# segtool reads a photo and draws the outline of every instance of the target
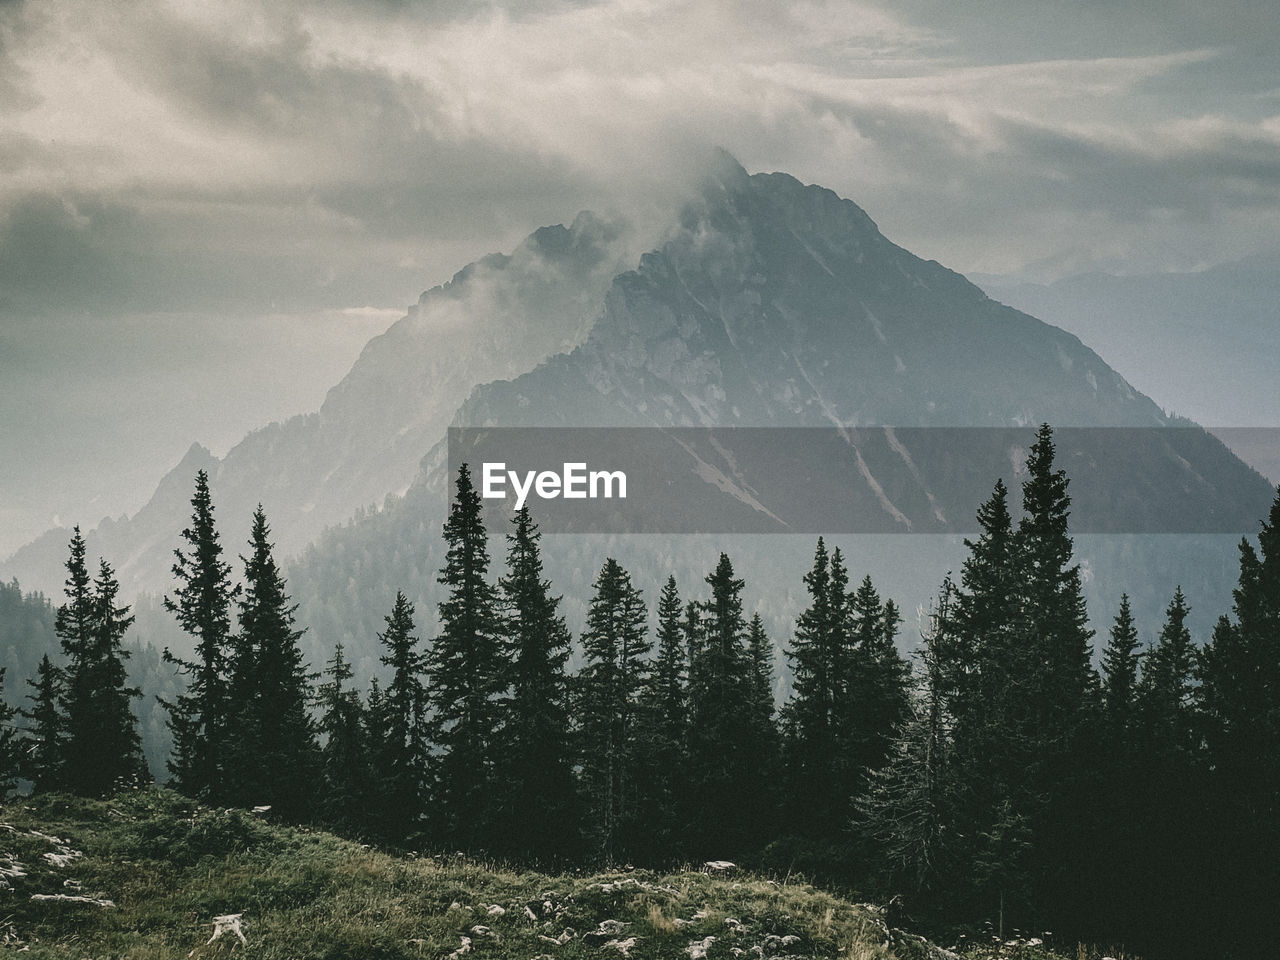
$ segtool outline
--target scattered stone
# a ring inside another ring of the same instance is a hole
[[[730,917],[725,919],[724,924],[729,929],[730,933],[736,936],[746,931],[746,925],[735,918]]]
[[[221,938],[225,934],[231,934],[238,938],[241,944],[247,946],[247,940],[242,928],[243,913],[217,916],[213,918],[213,932],[206,944],[210,944]]]
[[[717,938],[713,936],[709,936],[701,941],[694,941],[690,942],[685,951],[691,960],[704,960]]]
[[[43,859],[53,867],[58,868],[66,868],[72,865],[74,861],[84,856],[82,852],[65,848],[56,852],[47,852],[43,854]]]
[[[630,950],[636,946],[638,938],[633,936],[625,940],[610,940],[603,945],[604,949],[612,948],[618,950],[623,957],[629,956]]]
[[[31,901],[53,901],[83,903],[108,908],[112,908],[116,906],[114,902],[108,899],[90,897],[78,895],[56,894],[32,894]]]
[[[559,936],[555,938],[543,935],[539,935],[539,939],[558,946],[562,946],[572,940],[576,935],[576,931],[572,928],[565,928]]]
[[[529,905],[525,905],[524,911],[527,918],[532,922],[536,923],[538,919],[537,915]]]
[[[7,861],[7,865],[0,865],[0,877],[13,879],[20,878],[27,876],[27,872],[21,863],[12,854],[7,854],[0,858]]]
[[[462,935],[460,947],[449,955],[449,960],[455,960],[471,952],[472,944],[471,938]]]
[[[476,937],[482,938],[485,937],[494,937],[496,940],[496,936],[490,927],[483,925],[476,925],[471,928],[470,932]]]
[[[708,916],[708,912],[704,907],[693,914],[692,921],[698,921],[706,919]]]
[[[262,816],[268,813],[272,809],[272,805],[259,805],[251,808],[251,813],[256,816]]]
[[[706,861],[703,866],[705,872],[723,874],[731,873],[737,869],[735,862],[723,860],[713,860],[711,861]]]
[[[787,935],[781,936],[773,934],[769,934],[764,937],[763,948],[771,953],[783,949],[787,949],[800,943],[801,937],[794,935]]]
[[[487,912],[488,916],[501,916],[505,915],[506,911],[503,907],[497,904],[494,904],[488,907]]]

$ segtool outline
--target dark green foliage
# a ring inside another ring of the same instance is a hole
[[[174,788],[199,799],[215,799],[222,795],[227,735],[229,652],[231,628],[231,605],[240,592],[231,582],[231,566],[222,560],[222,549],[214,522],[207,474],[203,469],[196,475],[191,526],[181,532],[187,550],[175,549],[172,571],[178,585],[163,604],[194,642],[195,658],[189,661],[164,650],[164,659],[187,677],[186,690],[175,701],[162,701],[169,714],[168,724],[173,736],[173,755],[168,765]]]
[[[0,799],[8,796],[15,788],[22,769],[22,746],[14,720],[17,710],[6,703],[3,698],[3,688],[5,677],[5,669],[0,667]]]
[[[1190,610],[1179,586],[1167,609],[1166,620],[1156,644],[1145,656],[1141,678],[1136,693],[1140,720],[1149,762],[1179,754],[1187,761],[1197,752],[1196,725],[1192,716],[1194,681],[1195,650],[1190,633],[1185,624]]]
[[[260,505],[253,515],[249,557],[243,557],[245,588],[239,602],[239,629],[232,646],[230,705],[227,728],[229,754],[226,778],[231,799],[241,805],[269,805],[278,816],[304,818],[313,809],[319,764],[319,752],[309,706],[312,700],[311,675],[303,662],[298,642],[303,631],[295,626],[294,611],[282,576],[273,557],[267,520]]]
[[[457,478],[456,493],[443,531],[447,547],[445,563],[438,578],[448,594],[438,605],[440,632],[427,659],[431,679],[429,737],[434,749],[431,776],[438,836],[445,845],[480,850],[491,833],[494,817],[496,750],[500,742],[508,684],[507,651],[495,588],[488,580],[489,554],[480,501],[466,464],[461,465]]]
[[[102,795],[124,784],[135,784],[146,775],[136,721],[129,702],[141,694],[137,688],[128,687],[124,661],[130,655],[121,645],[132,620],[127,606],[116,606],[119,585],[109,564],[101,559],[98,577],[91,581],[85,562],[85,545],[77,526],[70,544],[66,589],[67,603],[58,609],[55,626],[66,660],[58,703],[62,736],[59,779],[66,788],[87,796]]]
[[[385,617],[385,631],[378,636],[383,652],[380,662],[391,669],[391,677],[384,689],[379,689],[376,704],[371,697],[370,710],[379,735],[368,743],[372,760],[371,808],[368,812],[374,834],[385,839],[402,841],[421,837],[425,829],[427,777],[427,724],[428,694],[425,682],[426,658],[419,648],[420,640],[415,634],[414,606],[398,591],[391,613]]]
[[[632,585],[629,574],[611,558],[605,561],[597,580],[582,640],[585,663],[577,678],[578,757],[585,804],[584,828],[589,855],[611,864],[630,854],[641,825],[640,789],[643,781],[644,735],[640,697],[649,682],[649,667],[645,659],[651,648],[646,629],[646,611],[641,592]]]
[[[317,698],[321,712],[317,729],[325,739],[321,751],[321,762],[323,787],[317,811],[321,821],[336,831],[346,835],[359,836],[371,833],[372,819],[376,822],[370,801],[373,773],[369,762],[370,752],[366,732],[364,712],[357,691],[347,688],[354,674],[345,659],[343,648],[339,643],[323,673],[324,681],[317,689]]]
[[[36,791],[57,790],[62,784],[62,760],[65,736],[63,719],[59,709],[64,679],[62,671],[55,666],[47,654],[40,661],[35,678],[26,680],[32,691],[28,696],[32,706],[19,711],[26,723],[26,740],[21,768],[23,777],[31,780]]]
[[[1131,610],[1128,594],[1124,594],[1110,633],[1110,638],[1103,655],[1101,672],[1102,678],[1102,699],[1104,714],[1111,736],[1124,738],[1132,721],[1136,691],[1138,666],[1138,635]]]
[[[830,562],[823,539],[819,537],[813,567],[803,578],[811,598],[810,605],[798,618],[787,655],[792,666],[792,695],[783,712],[786,741],[787,772],[791,795],[800,806],[788,812],[802,832],[830,835],[842,825],[846,804],[852,796],[842,753],[837,748],[838,707],[843,697],[842,683],[843,643],[845,625],[839,611],[843,606],[843,592],[837,587],[839,607],[833,603]]]
[[[899,890],[913,897],[947,895],[941,882],[954,875],[956,851],[953,838],[957,808],[957,791],[944,665],[956,590],[949,578],[944,582],[916,659],[919,665],[907,718],[898,730],[885,764],[869,772],[867,785],[858,802],[858,827],[874,857],[874,878],[886,889]]]
[[[544,580],[539,543],[541,536],[525,506],[513,518],[514,530],[507,536],[507,576],[499,581],[506,639],[511,649],[510,696],[501,755],[496,760],[502,803],[496,828],[499,849],[509,855],[536,862],[550,863],[573,858],[577,852],[578,801],[571,760],[568,689],[565,666],[569,656],[570,634],[558,610],[560,598],[551,594],[549,581]]]
[[[647,683],[641,695],[643,750],[642,822],[646,824],[647,856],[642,858],[651,863],[677,859],[681,851],[683,839],[683,806],[686,801],[685,780],[685,757],[688,723],[687,676],[688,664],[686,634],[681,622],[681,603],[675,577],[670,575],[660,595],[657,608],[657,651]]]
[[[773,744],[761,741],[761,730],[752,711],[753,662],[748,645],[750,637],[742,603],[743,580],[736,578],[729,557],[722,553],[714,571],[705,578],[712,595],[699,604],[698,640],[691,657],[690,676],[689,788],[692,801],[689,826],[691,850],[696,856],[721,857],[728,850],[746,850],[765,836],[774,816],[770,786],[764,778]]]
[[[848,719],[844,736],[850,745],[855,790],[859,789],[867,773],[881,767],[887,760],[890,748],[908,714],[909,706],[908,688],[910,668],[897,652],[896,637],[901,618],[892,600],[882,604],[870,577],[866,576],[850,599],[850,643],[845,655],[847,660],[843,713]]]
[[[1033,615],[1023,618],[1023,640],[1034,654],[1030,665],[1032,701],[1026,705],[1033,726],[1030,732],[1036,746],[1054,753],[1070,750],[1074,736],[1087,717],[1097,685],[1092,666],[1091,632],[1082,591],[1080,567],[1072,562],[1073,544],[1068,532],[1070,498],[1067,491],[1069,481],[1064,470],[1055,469],[1052,433],[1047,424],[1040,428],[1026,464],[1029,477],[1023,484],[1023,517],[1019,523],[1016,538],[1022,576],[1021,595],[1024,610]]]

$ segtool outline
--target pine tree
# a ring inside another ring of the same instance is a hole
[[[1189,862],[1187,872],[1198,877],[1209,907],[1229,925],[1231,945],[1243,956],[1251,955],[1251,944],[1272,943],[1277,935],[1274,912],[1263,906],[1280,896],[1280,588],[1280,490],[1254,544],[1247,538],[1240,542],[1240,572],[1233,605],[1234,619],[1221,617],[1199,659],[1197,693],[1209,759],[1208,785],[1212,816],[1199,816],[1196,826],[1200,835],[1208,835],[1203,853]]]
[[[543,566],[539,545],[541,536],[526,506],[514,515],[514,531],[507,536],[507,576],[499,581],[504,613],[506,641],[511,645],[511,695],[504,752],[498,767],[504,805],[500,818],[501,847],[510,854],[540,862],[551,863],[574,855],[577,843],[577,799],[571,759],[568,693],[565,665],[569,656],[570,634],[559,611],[560,597],[550,595],[550,583],[542,578]],[[542,825],[536,830],[528,829],[531,822]]]
[[[1201,696],[1212,753],[1223,793],[1234,797],[1255,824],[1269,817],[1280,831],[1280,745],[1280,491],[1258,536],[1258,549],[1246,538],[1239,543],[1240,573],[1234,596],[1234,622],[1224,617],[1217,623],[1210,643],[1203,652],[1199,673],[1202,680]]]
[[[1006,769],[1010,790],[1007,803],[996,806],[997,820],[983,836],[1001,845],[991,856],[1010,865],[1025,864],[1026,874],[1020,879],[1003,867],[998,874],[1003,902],[1009,902],[1025,922],[1032,903],[1047,905],[1060,916],[1082,908],[1071,899],[1083,895],[1076,878],[1089,864],[1079,838],[1091,831],[1099,791],[1098,680],[1092,666],[1092,645],[1079,565],[1073,562],[1073,543],[1069,533],[1070,500],[1066,472],[1055,468],[1052,430],[1043,424],[1026,462],[1028,477],[1023,484],[1023,514],[1014,537],[1020,577],[1019,598],[1022,607],[1014,639],[1023,655],[1009,695],[1017,737],[1014,755],[1026,747],[1024,768],[1011,763]]]
[[[1128,594],[1122,594],[1120,607],[1111,629],[1109,642],[1103,654],[1102,667],[1102,688],[1104,713],[1113,737],[1125,738],[1132,721],[1138,666],[1138,634],[1133,618]]]
[[[1068,532],[1070,499],[1066,471],[1054,469],[1055,448],[1050,427],[1041,425],[1025,466],[1030,477],[1023,483],[1023,517],[1019,523],[1016,538],[1023,565],[1022,601],[1026,615],[1021,625],[1026,634],[1021,639],[1034,654],[1030,704],[1025,705],[1032,719],[1034,744],[1038,750],[1053,754],[1070,750],[1077,731],[1087,719],[1097,681],[1091,665],[1093,631],[1089,629],[1079,565],[1072,563],[1073,544]]]
[[[21,775],[21,762],[22,758],[21,745],[13,720],[18,711],[9,705],[2,695],[6,669],[0,666],[0,799],[6,798],[16,788],[18,780]]]
[[[842,623],[843,595],[833,604],[830,562],[823,539],[819,537],[812,569],[802,578],[810,594],[810,604],[797,619],[787,656],[792,666],[792,695],[784,710],[783,722],[787,732],[788,783],[795,806],[790,817],[803,833],[829,836],[840,827],[851,792],[845,792],[844,757],[837,752],[839,710],[843,697],[842,682],[845,654],[843,648],[846,625]]]
[[[185,692],[173,702],[161,701],[169,713],[168,725],[174,736],[174,754],[168,765],[174,787],[192,797],[211,800],[220,797],[223,783],[228,697],[228,650],[231,632],[231,605],[240,591],[230,583],[231,566],[222,560],[222,549],[214,522],[207,472],[200,470],[196,476],[191,525],[181,533],[189,549],[176,549],[172,572],[179,585],[164,601],[165,609],[174,614],[181,628],[195,640],[195,660],[185,660],[165,649],[164,660],[177,666],[188,678]]]
[[[869,773],[867,787],[857,802],[860,830],[873,852],[880,888],[904,893],[913,898],[925,893],[944,894],[956,872],[956,819],[958,796],[951,741],[953,721],[948,704],[948,660],[953,652],[947,647],[954,635],[952,619],[956,594],[952,580],[945,579],[917,655],[919,666],[907,719],[893,742],[887,763]]]
[[[763,812],[753,806],[761,786],[754,775],[760,756],[749,709],[750,663],[746,646],[748,636],[741,595],[745,582],[735,577],[731,561],[722,552],[715,570],[706,579],[712,595],[700,604],[700,644],[691,666],[690,791],[696,805],[692,811],[691,836],[695,855],[722,857],[729,851],[744,851],[756,838],[754,833]]]
[[[773,689],[774,650],[759,613],[754,613],[749,623],[747,633],[747,674],[744,709],[748,735],[747,745],[754,764],[755,793],[744,799],[744,812],[754,819],[748,826],[751,836],[759,842],[771,837],[777,832],[779,805],[782,796],[781,783],[781,742],[775,718],[776,704]]]
[[[58,706],[62,699],[63,672],[52,663],[47,653],[38,665],[36,678],[26,680],[32,691],[27,697],[32,703],[32,708],[19,711],[26,722],[27,743],[22,766],[22,776],[33,782],[35,791],[42,793],[62,787],[62,759],[64,755],[64,722]]]
[[[338,644],[322,675],[327,679],[317,689],[317,698],[321,711],[318,727],[325,740],[321,752],[322,790],[318,813],[327,827],[350,836],[368,835],[370,831],[369,797],[372,774],[369,763],[369,746],[366,736],[364,712],[357,691],[345,688],[354,675],[350,664],[345,660],[343,646]]]
[[[449,594],[438,606],[440,633],[428,656],[432,714],[429,721],[429,737],[434,749],[431,774],[438,821],[436,829],[439,841],[468,850],[478,850],[489,841],[496,813],[494,809],[496,749],[501,741],[504,703],[508,694],[507,646],[504,642],[496,590],[487,579],[489,555],[480,499],[474,488],[467,464],[461,465],[456,482],[456,495],[444,528],[446,559],[438,579]]]
[[[597,577],[582,639],[585,663],[577,678],[579,761],[586,802],[585,831],[590,852],[607,864],[613,864],[633,850],[640,812],[639,791],[642,778],[643,748],[639,697],[649,681],[646,657],[652,647],[646,633],[646,611],[641,592],[632,585],[629,574],[612,558],[608,558]]]
[[[414,608],[401,591],[397,593],[391,613],[385,617],[386,629],[378,638],[384,650],[380,663],[391,668],[391,679],[380,693],[378,707],[381,738],[371,747],[375,762],[372,774],[376,785],[375,819],[381,836],[388,839],[405,840],[420,836],[425,828],[428,742],[427,720],[428,694],[424,679],[427,658],[419,649],[419,639],[414,634]]]
[[[861,788],[868,773],[884,764],[909,708],[908,689],[910,669],[896,649],[896,633],[901,619],[892,600],[882,604],[870,577],[866,575],[850,601],[850,644],[847,655],[848,670],[844,684],[844,712],[848,718],[844,736],[849,744],[853,779],[846,785],[850,798]]]
[[[644,743],[644,782],[641,792],[643,809],[640,820],[648,826],[649,845],[642,858],[649,862],[675,859],[681,851],[684,766],[688,720],[686,632],[681,621],[681,603],[675,577],[670,575],[659,597],[657,612],[657,651],[648,682],[641,696]]]
[[[952,651],[947,663],[952,710],[956,718],[955,746],[974,783],[986,782],[997,792],[1028,764],[1029,740],[1026,728],[1029,718],[1017,692],[1036,671],[1031,652],[1018,638],[1025,632],[1024,612],[1020,597],[1023,570],[1008,505],[1008,491],[999,479],[991,496],[978,510],[977,519],[982,532],[977,539],[964,541],[970,552],[963,566],[950,624]],[[989,797],[979,802],[993,809],[997,802]]]
[[[136,723],[130,708],[130,700],[141,695],[139,689],[128,687],[124,661],[130,653],[122,648],[123,639],[133,620],[128,607],[116,606],[119,585],[109,564],[100,559],[99,576],[91,581],[85,561],[85,545],[77,526],[71,542],[66,585],[67,603],[59,608],[54,625],[67,661],[58,707],[61,714],[62,754],[59,765],[62,784],[72,791],[89,796],[101,796],[118,787],[137,783],[146,775]]]
[[[308,708],[312,700],[311,675],[304,664],[298,642],[304,631],[297,629],[286,583],[275,562],[266,517],[260,504],[253,516],[249,557],[243,557],[245,589],[239,603],[239,633],[234,643],[229,734],[235,738],[234,754],[229,758],[234,790],[232,798],[245,805],[269,805],[278,816],[303,819],[313,810],[319,756],[315,727]]]
[[[1190,611],[1179,585],[1166,611],[1166,620],[1155,646],[1146,654],[1141,679],[1137,685],[1137,700],[1148,750],[1161,757],[1171,759],[1178,754],[1181,763],[1188,762],[1197,751],[1195,722],[1193,717],[1195,649],[1186,621]]]

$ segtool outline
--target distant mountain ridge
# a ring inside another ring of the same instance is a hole
[[[165,590],[178,535],[188,521],[192,479],[199,468],[209,472],[225,541],[238,550],[254,506],[263,502],[281,555],[298,553],[327,526],[347,521],[358,508],[380,504],[388,493],[403,492],[416,476],[422,456],[443,433],[458,407],[477,383],[520,374],[548,355],[571,348],[586,335],[611,278],[626,265],[623,226],[583,212],[570,226],[556,225],[536,230],[509,255],[493,254],[463,268],[448,283],[426,291],[404,317],[368,343],[350,371],[328,394],[319,411],[255,430],[219,460],[197,443],[161,481],[149,502],[130,519],[104,521],[86,535],[90,551],[111,557],[126,593]],[[17,576],[26,587],[59,595],[69,531],[53,529],[0,565],[4,577]]]

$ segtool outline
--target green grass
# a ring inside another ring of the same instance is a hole
[[[707,943],[706,960],[819,957],[849,960],[922,960],[945,955],[918,938],[888,930],[876,908],[843,900],[810,886],[750,876],[714,877],[695,871],[662,874],[640,871],[550,876],[462,859],[396,857],[316,830],[269,825],[245,812],[205,809],[167,790],[144,790],[101,801],[55,796],[19,799],[0,807],[0,871],[10,888],[0,890],[0,943],[34,958],[208,958],[431,958],[445,960],[471,940],[466,960],[545,957],[557,960],[691,958],[690,946]],[[208,945],[215,915],[242,914],[247,946],[228,935]],[[111,901],[111,905],[42,898],[58,894]],[[616,932],[595,933],[605,920],[627,924]]]

